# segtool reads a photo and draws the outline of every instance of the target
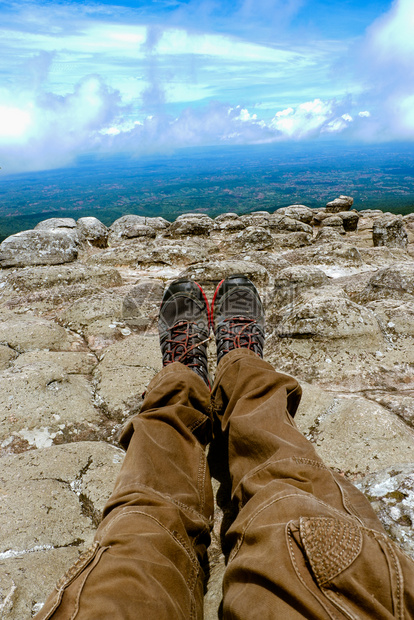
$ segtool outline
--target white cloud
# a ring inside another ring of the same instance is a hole
[[[414,139],[414,35],[414,13],[413,0],[395,0],[390,10],[374,22],[368,30],[362,46],[358,50],[358,57],[355,61],[357,66],[356,73],[365,86],[365,91],[361,100],[372,108],[371,116],[374,120],[367,138],[377,140],[388,140],[397,139],[410,140]],[[360,112],[359,117],[367,117],[366,112]]]
[[[284,137],[288,137],[294,139],[304,139],[316,136],[325,133],[341,133],[353,119],[349,113],[341,113],[344,103],[339,103],[334,100],[328,101],[322,101],[320,98],[315,100],[303,103],[299,105],[294,109],[290,107],[284,110],[277,112],[269,124],[269,128],[279,131]]]

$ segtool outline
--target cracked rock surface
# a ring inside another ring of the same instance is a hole
[[[141,409],[143,391],[162,366],[157,331],[157,315],[165,284],[180,275],[198,280],[211,298],[218,281],[234,273],[245,273],[255,282],[267,311],[265,358],[279,370],[296,376],[304,389],[296,420],[301,431],[314,443],[325,463],[356,483],[368,497],[391,536],[414,558],[413,508],[414,494],[414,215],[395,219],[375,210],[356,212],[349,197],[342,196],[325,208],[311,209],[304,205],[292,205],[274,213],[258,212],[248,215],[222,214],[214,220],[203,214],[187,214],[172,224],[161,218],[123,216],[108,229],[95,218],[52,218],[32,231],[5,241],[0,246],[0,618],[12,620],[34,616],[60,576],[91,542],[105,502],[109,496],[124,455],[116,440],[124,422]],[[220,543],[220,525],[230,514],[217,507],[209,555],[210,573],[205,600],[205,620],[217,620],[225,562]],[[210,369],[214,375],[214,342],[209,345]],[[213,488],[218,489],[213,470]]]

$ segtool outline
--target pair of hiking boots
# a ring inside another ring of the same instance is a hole
[[[236,348],[248,348],[263,358],[265,318],[263,306],[256,288],[248,278],[242,275],[235,275],[220,282],[215,292],[210,309],[206,295],[199,284],[191,280],[182,279],[175,281],[165,290],[161,306],[158,325],[159,327],[160,343],[164,366],[179,361],[194,371],[204,380],[208,387],[212,387],[208,371],[207,352],[207,345],[210,338],[210,329],[214,331],[217,348],[217,364],[226,353]]]

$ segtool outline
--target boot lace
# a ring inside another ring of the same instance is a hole
[[[236,348],[248,348],[255,352],[262,349],[262,342],[263,334],[255,319],[239,316],[241,317],[232,317],[223,320],[219,328],[221,350],[226,350]]]
[[[164,365],[170,364],[174,362],[180,362],[191,368],[200,368],[201,363],[197,356],[203,352],[199,350],[200,346],[205,345],[209,342],[210,337],[200,340],[203,336],[197,331],[197,324],[192,322],[184,321],[180,321],[167,330],[171,335],[165,339]]]

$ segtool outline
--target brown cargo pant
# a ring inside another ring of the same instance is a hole
[[[228,440],[229,466],[233,496],[239,504],[239,513],[226,535],[232,549],[224,578],[223,616],[227,619],[365,619],[414,618],[414,563],[386,536],[368,501],[350,482],[325,467],[312,446],[297,429],[292,419],[302,392],[296,380],[278,372],[252,352],[238,349],[227,354],[219,365],[211,396],[202,379],[179,362],[166,367],[150,382],[141,413],[132,418],[121,439],[128,448],[125,460],[97,533],[94,546],[62,578],[36,619],[138,619],[149,620],[203,618],[203,572],[199,564],[208,544],[213,508],[213,497],[204,448],[211,436],[210,420],[207,416],[212,405]]]

